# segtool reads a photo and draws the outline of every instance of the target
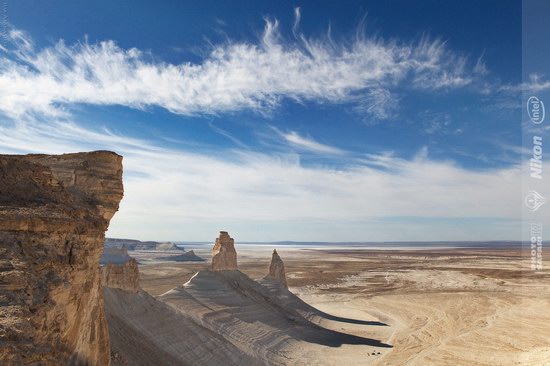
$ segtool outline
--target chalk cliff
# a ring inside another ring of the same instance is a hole
[[[216,240],[214,246],[212,250],[212,270],[218,271],[219,270],[232,270],[237,269],[237,256],[236,251],[234,245],[234,240],[230,237],[228,233],[224,231],[220,231],[220,235]]]
[[[133,258],[129,258],[125,263],[109,263],[101,267],[102,283],[104,287],[117,288],[128,291],[135,292],[139,292],[139,274],[137,261]]]
[[[275,249],[274,249],[271,260],[269,268],[269,272],[267,276],[274,279],[280,283],[286,288],[288,287],[287,285],[284,264],[282,260]]]
[[[123,196],[122,173],[122,157],[112,152],[100,151],[96,152],[58,155],[0,155],[0,364],[5,365],[110,365],[109,337],[104,310],[99,264],[104,242],[104,234]]]

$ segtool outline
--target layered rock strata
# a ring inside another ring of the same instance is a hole
[[[104,234],[123,196],[122,173],[122,157],[112,152],[97,152],[56,155],[0,155],[0,364],[5,365],[110,365],[110,351],[107,325],[104,311],[99,262],[103,248]]]
[[[126,263],[118,264],[112,263],[102,267],[105,306],[109,327],[113,366],[124,365],[146,366],[158,364],[169,366],[188,365],[254,365],[253,359],[226,340],[222,336],[203,326],[194,319],[173,309],[140,289],[138,282],[139,272],[135,259],[130,259]]]
[[[212,270],[216,271],[223,270],[233,270],[237,269],[237,256],[236,251],[234,245],[234,240],[230,237],[228,233],[224,231],[220,231],[220,235],[216,240],[214,246],[212,250]]]
[[[197,324],[223,337],[227,343],[237,348],[242,353],[253,360],[242,360],[239,365],[328,365],[322,354],[326,352],[331,352],[331,348],[338,348],[344,345],[365,345],[384,348],[390,347],[374,339],[363,338],[323,328],[316,323],[331,317],[308,305],[272,279],[264,279],[256,282],[238,270],[229,271],[201,271],[194,275],[188,282],[156,297],[161,301],[173,308],[183,316],[193,319]],[[232,364],[228,361],[222,364]]]
[[[184,313],[180,313],[142,290],[132,292],[114,288],[104,287],[105,309],[107,315],[111,345],[113,352],[113,366],[117,365],[148,366],[154,365],[171,366],[190,365],[203,366],[218,366],[259,365],[254,359],[227,340],[223,336],[200,324],[199,320]]]

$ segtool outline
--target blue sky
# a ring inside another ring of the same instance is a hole
[[[107,1],[79,2],[8,1],[0,63],[0,151],[7,153],[46,152],[56,153],[100,149],[115,150],[125,157],[125,199],[109,230],[111,236],[166,240],[210,240],[219,229],[229,230],[238,240],[300,240],[335,241],[519,239],[520,200],[509,199],[520,194],[521,114],[521,3],[517,1],[326,1],[278,2],[244,1],[237,4],[218,1],[184,2]],[[541,79],[532,82],[547,89]]]

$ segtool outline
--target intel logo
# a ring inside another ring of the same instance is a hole
[[[545,110],[543,102],[538,98],[532,95],[527,101],[527,112],[532,123],[536,124],[540,124],[544,121],[545,115]]]

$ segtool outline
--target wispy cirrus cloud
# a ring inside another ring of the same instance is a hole
[[[310,137],[301,136],[298,132],[294,131],[290,131],[285,133],[278,130],[274,129],[282,138],[292,146],[299,149],[313,152],[317,153],[335,155],[341,155],[346,154],[344,150],[328,145],[321,143]]]
[[[452,118],[448,112],[434,112],[427,110],[420,112],[418,116],[424,127],[424,133],[431,135],[438,133],[447,133],[451,132],[450,128],[452,124]],[[456,129],[453,131],[456,132]]]
[[[544,76],[539,74],[534,73],[529,76],[529,80],[524,82],[520,84],[510,85],[511,84],[501,86],[498,91],[502,91],[511,93],[530,92],[539,92],[547,90],[550,90],[550,80],[547,80]]]
[[[431,160],[427,148],[423,148],[410,160],[392,154],[368,155],[361,159],[354,159],[340,168],[301,165],[299,156],[289,152],[269,155],[246,150],[221,152],[218,156],[168,148],[143,140],[116,134],[108,130],[91,130],[70,122],[53,122],[48,125],[42,123],[0,124],[0,145],[5,153],[49,153],[104,149],[116,151],[124,156],[125,197],[111,225],[110,235],[148,239],[204,240],[205,236],[227,226],[243,240],[436,240],[471,240],[515,238],[519,216],[516,201],[509,198],[519,196],[521,169],[516,165],[507,168],[473,171],[462,168],[450,162]],[[465,217],[483,223],[483,230],[475,232],[463,221]],[[386,233],[381,229],[396,217],[400,220]],[[444,230],[431,218],[445,219],[449,226]]]
[[[398,108],[399,98],[396,94],[391,92],[387,89],[381,88],[373,88],[366,92],[364,98],[354,107],[354,111],[364,116],[370,117],[374,117],[374,121],[381,121],[393,118]]]
[[[151,55],[135,48],[123,49],[112,40],[91,44],[86,40],[69,46],[61,41],[50,47],[38,49],[24,32],[13,29],[9,34],[13,46],[2,53],[0,60],[0,111],[10,116],[19,116],[29,113],[59,115],[65,112],[64,107],[76,104],[105,105],[121,105],[133,108],[162,107],[171,112],[184,115],[215,114],[247,110],[263,113],[271,113],[283,100],[310,101],[318,103],[354,103],[361,106],[361,110],[383,120],[390,115],[390,104],[385,102],[396,86],[426,90],[464,87],[472,82],[473,73],[466,58],[453,51],[442,40],[425,38],[408,43],[367,36],[360,30],[353,39],[345,39],[335,42],[330,35],[314,38],[305,36],[299,29],[300,12],[297,7],[292,39],[283,37],[277,20],[267,20],[262,36],[255,42],[227,42],[211,46],[210,51],[200,63],[186,63],[176,64],[160,61]]]

